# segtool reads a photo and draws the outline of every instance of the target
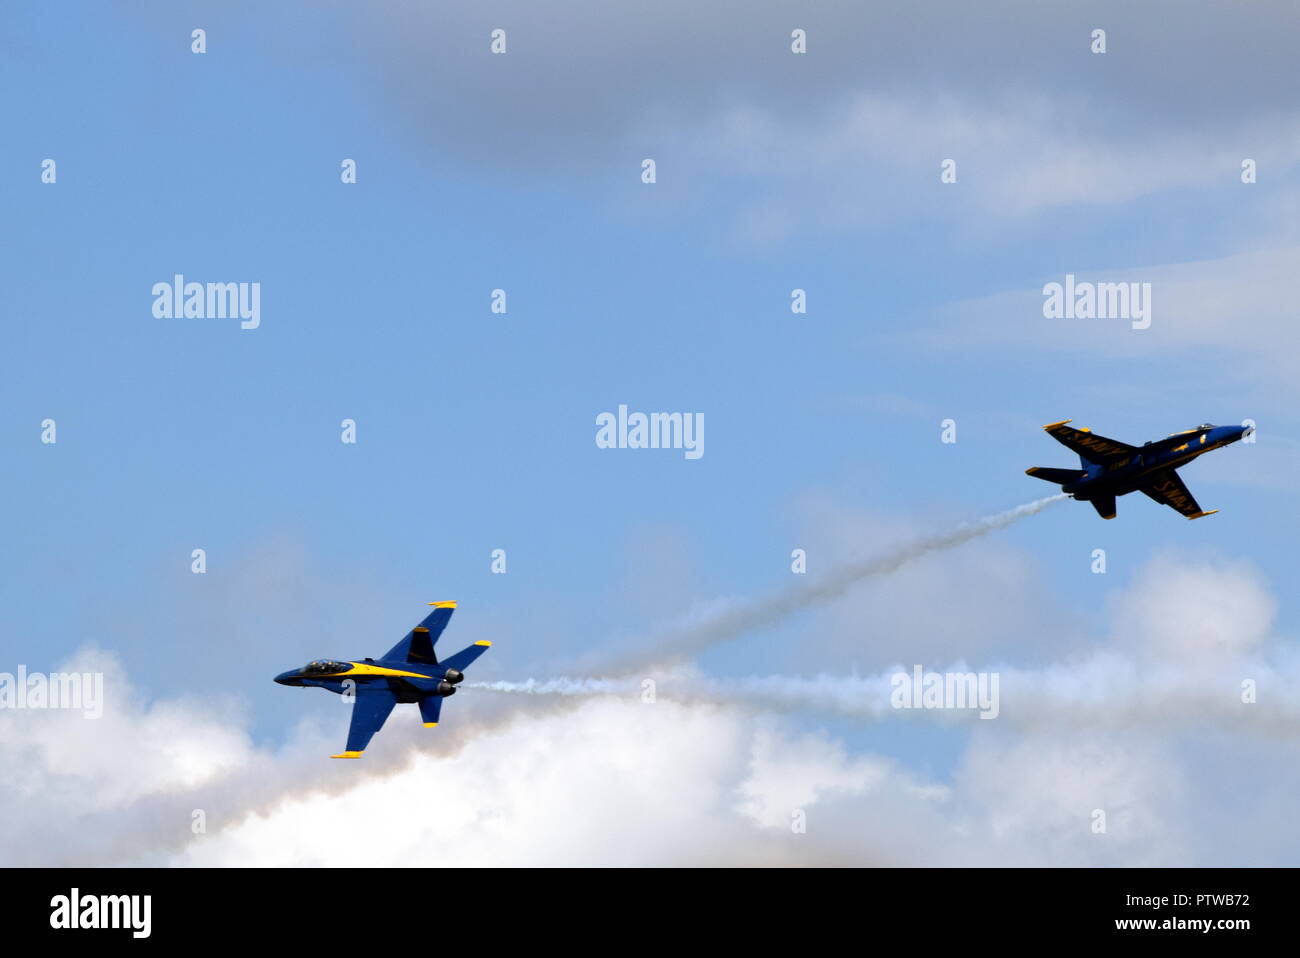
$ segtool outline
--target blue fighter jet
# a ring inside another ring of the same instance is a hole
[[[1085,428],[1074,428],[1068,425],[1071,419],[1042,427],[1055,439],[1080,455],[1079,469],[1032,467],[1026,470],[1026,474],[1060,485],[1063,492],[1076,499],[1090,501],[1102,519],[1113,519],[1116,514],[1116,497],[1138,490],[1158,503],[1166,504],[1190,520],[1213,514],[1219,510],[1203,511],[1178,475],[1176,469],[1209,451],[1240,440],[1254,431],[1249,426],[1217,426],[1207,423],[1137,447],[1097,435]]]
[[[456,607],[455,601],[429,603],[434,610],[380,659],[365,658],[358,661],[316,660],[300,669],[284,672],[274,679],[283,686],[320,687],[339,694],[348,693],[355,697],[346,749],[332,758],[359,759],[375,733],[380,729],[397,703],[418,703],[425,728],[438,725],[443,700],[456,692],[455,686],[464,679],[463,671],[490,647],[490,641],[480,641],[439,662],[434,652],[434,646]]]

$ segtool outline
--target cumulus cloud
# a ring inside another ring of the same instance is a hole
[[[1168,551],[1144,566],[1129,590],[1117,602],[1117,624],[1120,640],[1152,660],[1214,666],[1239,660],[1258,651],[1266,642],[1278,605],[1260,579],[1257,571],[1249,563],[1180,558]]]
[[[3,854],[10,864],[61,863],[85,838],[87,859],[93,859],[101,842],[112,843],[128,831],[139,807],[159,795],[182,794],[213,782],[244,767],[250,748],[247,713],[233,699],[221,697],[147,701],[132,687],[120,661],[110,653],[88,646],[60,665],[58,671],[104,675],[102,717],[88,719],[82,710],[54,709],[6,710],[0,723],[0,756],[6,769],[7,786],[3,800]],[[96,835],[82,827],[90,820],[111,821],[110,832]]]
[[[1114,603],[1111,635],[1094,654],[1009,676],[999,720],[951,726],[951,714],[912,712],[906,721],[939,719],[962,748],[949,775],[805,727],[818,702],[781,702],[776,679],[714,680],[691,668],[666,676],[653,703],[644,700],[639,685],[587,687],[580,696],[496,696],[470,688],[435,738],[398,712],[361,762],[330,762],[340,728],[307,723],[274,749],[251,741],[237,703],[185,698],[150,703],[134,693],[112,657],[88,650],[68,666],[107,670],[114,690],[100,724],[71,713],[11,713],[0,726],[0,756],[17,784],[0,799],[6,864],[399,865],[424,860],[455,864],[1200,864],[1279,861],[1300,847],[1300,832],[1268,816],[1269,842],[1242,825],[1222,840],[1205,833],[1206,818],[1248,822],[1298,783],[1288,760],[1296,710],[1285,704],[1297,666],[1271,631],[1274,599],[1248,564],[1169,555],[1157,558]],[[868,717],[852,695],[827,676],[818,695],[836,691],[840,714]],[[1187,619],[1178,612],[1213,584],[1232,594]],[[1259,679],[1259,705],[1242,704],[1238,682],[1244,668]],[[190,827],[195,808],[205,811],[208,831],[195,835]],[[1271,719],[1233,719],[1232,709],[1258,709]],[[321,842],[329,834],[370,836],[368,841]],[[805,717],[796,722],[778,713],[785,704]],[[1224,791],[1223,778],[1238,778],[1242,787]]]

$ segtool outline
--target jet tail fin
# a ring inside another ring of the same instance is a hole
[[[387,660],[404,660],[412,663],[429,664],[438,665],[438,660],[434,650],[434,645],[446,627],[457,605],[454,600],[428,603],[434,609],[396,645],[382,657]]]
[[[1032,467],[1026,470],[1026,474],[1050,482],[1062,485],[1075,481],[1084,477],[1087,473],[1082,470],[1066,469],[1046,467]]]
[[[1116,515],[1116,500],[1114,495],[1108,495],[1106,496],[1095,496],[1090,500],[1099,515],[1104,519],[1113,519]]]
[[[419,706],[424,727],[434,727],[438,724],[444,696],[430,695],[419,700]]]

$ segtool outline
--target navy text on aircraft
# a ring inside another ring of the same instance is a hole
[[[358,661],[316,660],[301,669],[284,672],[274,679],[282,685],[324,688],[339,694],[347,693],[355,697],[346,749],[331,758],[358,759],[373,736],[382,726],[397,703],[418,703],[425,728],[438,725],[443,700],[456,692],[455,686],[464,679],[463,671],[492,645],[484,639],[439,662],[434,652],[434,646],[456,607],[456,601],[430,603],[434,610],[380,659],[364,658]]]
[[[1061,485],[1062,491],[1076,499],[1089,501],[1105,520],[1116,516],[1116,497],[1137,491],[1191,519],[1214,514],[1219,510],[1202,511],[1175,469],[1210,451],[1240,440],[1252,432],[1250,426],[1216,426],[1207,423],[1137,447],[1096,435],[1087,429],[1070,427],[1067,420],[1042,427],[1055,439],[1079,454],[1080,466],[1076,469],[1033,467],[1026,470],[1028,475]]]

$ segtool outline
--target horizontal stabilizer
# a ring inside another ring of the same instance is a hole
[[[492,642],[485,640],[481,640],[445,659],[440,664],[448,669],[454,669],[462,671],[488,650]]]
[[[1045,467],[1032,467],[1026,470],[1026,474],[1050,482],[1062,485],[1082,479],[1087,473],[1082,470]]]

